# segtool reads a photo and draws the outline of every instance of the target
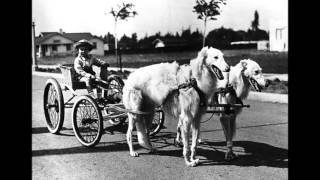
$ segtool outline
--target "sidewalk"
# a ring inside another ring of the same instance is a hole
[[[277,94],[273,93],[257,92],[251,91],[247,99],[249,100],[253,100],[265,102],[282,103],[288,103],[288,95],[286,94]],[[63,78],[63,75],[58,73],[53,73],[41,72],[33,71],[32,74],[33,75],[45,77],[50,77],[58,79]],[[269,79],[274,78],[279,78],[280,80],[287,79],[287,75],[267,74],[267,78]],[[123,68],[123,70],[134,71],[134,69],[132,68]],[[118,68],[108,68],[111,70],[118,70]]]

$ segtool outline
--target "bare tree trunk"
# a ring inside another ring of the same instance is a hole
[[[116,62],[120,69],[118,58],[117,48],[118,50],[117,46],[118,42],[117,41],[117,21],[115,17],[115,31],[114,29],[115,33],[115,54]]]
[[[204,26],[203,39],[203,48],[205,46],[205,42],[206,32],[206,28],[207,18],[205,18],[204,22]]]
[[[37,61],[36,52],[35,37],[35,24],[36,23],[32,22],[32,54],[33,66],[33,70],[36,70],[37,68]]]

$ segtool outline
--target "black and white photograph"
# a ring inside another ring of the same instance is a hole
[[[142,180],[174,180],[179,179],[212,180],[289,180],[288,168],[288,50],[288,0],[71,0],[33,0],[30,27],[32,63],[31,68],[32,107],[31,128],[31,178],[35,180],[119,180],[137,179]]]

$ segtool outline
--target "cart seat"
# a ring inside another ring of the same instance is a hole
[[[86,89],[86,84],[84,82],[80,82],[77,78],[76,80],[76,71],[74,69],[74,65],[72,64],[63,64],[65,65],[61,65],[60,68],[63,75],[63,79],[62,82],[70,86],[73,90],[80,89]]]

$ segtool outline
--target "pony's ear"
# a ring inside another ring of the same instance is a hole
[[[246,62],[243,60],[240,61],[240,62],[242,69],[242,71],[246,70],[247,66],[247,62]]]
[[[198,56],[200,56],[202,58],[203,64],[206,64],[206,60],[208,56],[207,49],[208,51],[208,47],[207,46],[203,48],[202,49],[199,53]]]

